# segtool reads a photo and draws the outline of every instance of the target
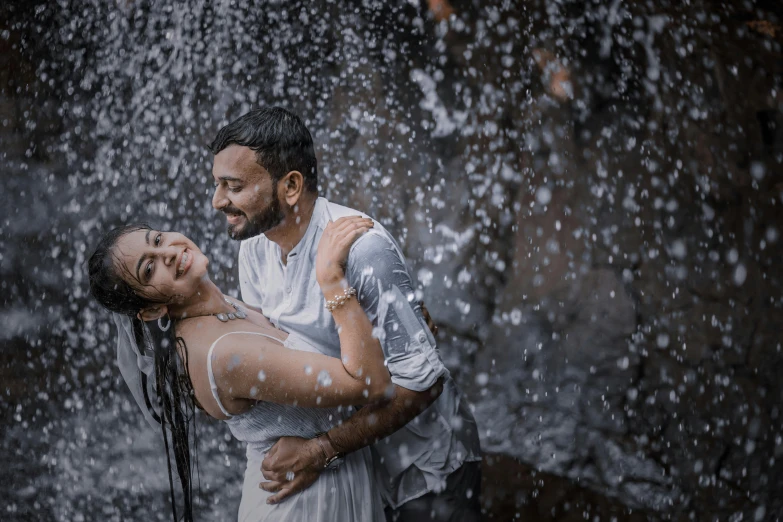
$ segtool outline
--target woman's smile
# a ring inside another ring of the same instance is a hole
[[[184,276],[190,268],[193,262],[193,256],[191,252],[186,248],[185,248],[182,253],[177,264],[176,277],[177,278]]]

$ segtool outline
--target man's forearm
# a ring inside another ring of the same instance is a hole
[[[417,392],[396,386],[394,398],[386,402],[368,405],[363,407],[350,418],[339,425],[329,430],[328,435],[335,450],[345,454],[353,452],[372,444],[394,433],[412,420],[436,400],[442,391],[443,380],[441,377],[431,389],[421,392]]]

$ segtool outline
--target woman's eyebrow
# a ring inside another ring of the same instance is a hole
[[[140,270],[142,264],[146,256],[146,254],[142,254],[137,264],[136,271],[137,280],[141,283]],[[148,229],[145,235],[145,241],[148,246],[150,245],[149,239],[151,231],[151,229]]]

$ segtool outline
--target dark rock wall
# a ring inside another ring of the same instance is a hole
[[[235,245],[228,242],[208,203],[210,156],[204,147],[221,124],[258,104],[283,103],[306,117],[318,143],[323,193],[335,201],[367,210],[398,234],[432,314],[441,327],[441,351],[474,407],[486,453],[485,503],[494,519],[513,518],[515,513],[569,521],[584,516],[697,520],[776,520],[783,508],[775,493],[783,479],[781,418],[781,227],[783,140],[783,22],[775,2],[498,2],[482,6],[457,1],[421,3],[326,2],[238,7],[236,3],[47,5],[9,3],[0,22],[0,139],[4,179],[0,269],[4,293],[2,367],[8,425],[47,426],[59,434],[86,397],[105,412],[127,399],[112,366],[112,336],[101,313],[86,302],[83,264],[94,236],[111,223],[143,218],[184,231],[198,239],[220,267],[215,280],[233,289]],[[14,483],[3,495],[15,503],[22,486]],[[452,19],[437,21],[444,7],[453,11]]]

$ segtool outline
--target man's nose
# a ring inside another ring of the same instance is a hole
[[[216,187],[212,199],[212,205],[215,210],[219,210],[225,207],[228,201],[224,194],[223,190],[219,187]]]

